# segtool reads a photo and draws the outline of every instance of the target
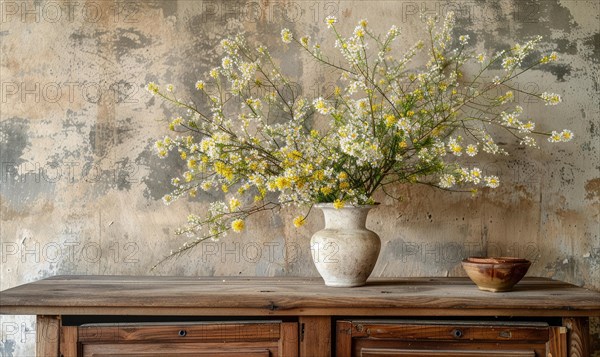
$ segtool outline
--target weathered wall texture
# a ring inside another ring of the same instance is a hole
[[[383,248],[374,276],[463,276],[459,263],[464,256],[477,254],[522,256],[534,261],[529,275],[552,277],[600,291],[600,192],[599,151],[600,5],[595,1],[550,0],[546,1],[266,1],[230,2],[181,0],[115,2],[106,0],[62,1],[1,1],[0,5],[0,174],[0,290],[55,274],[264,275],[317,275],[310,259],[309,236],[323,224],[319,213],[311,213],[310,224],[296,230],[289,220],[295,212],[268,213],[250,222],[245,234],[217,242],[207,242],[183,258],[165,263],[151,273],[150,266],[185,240],[173,234],[189,212],[202,210],[210,196],[204,195],[197,201],[181,201],[167,208],[159,199],[169,190],[168,173],[178,169],[176,158],[158,160],[153,153],[152,142],[166,132],[166,121],[173,115],[172,108],[155,99],[142,88],[150,81],[174,84],[183,98],[203,72],[217,64],[218,52],[214,50],[223,35],[245,30],[267,43],[277,43],[282,26],[321,39],[325,36],[324,17],[335,14],[348,31],[362,18],[370,19],[370,24],[382,32],[395,23],[403,29],[403,43],[413,43],[424,34],[419,12],[442,15],[453,9],[456,13],[459,32],[469,34],[473,43],[491,53],[538,34],[544,36],[542,51],[558,51],[559,62],[520,79],[521,88],[562,93],[565,103],[551,109],[534,101],[517,98],[527,112],[539,119],[543,127],[570,127],[577,136],[574,142],[558,146],[542,145],[542,150],[522,150],[508,144],[513,155],[485,163],[487,169],[498,172],[504,186],[475,198],[418,187],[397,187],[405,200],[399,203],[380,196],[382,205],[372,212],[368,225],[382,236]],[[0,356],[32,356],[35,325],[30,317],[1,316]],[[278,44],[275,51],[287,72],[306,83],[305,90],[317,93],[327,85],[328,73],[300,61],[290,50]],[[600,332],[597,326],[595,348],[600,350]]]

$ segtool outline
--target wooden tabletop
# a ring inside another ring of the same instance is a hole
[[[332,288],[324,286],[322,279],[280,277],[266,278],[217,277],[79,276],[56,276],[16,287],[0,292],[0,314],[53,315],[204,315],[219,316],[236,315],[241,316],[282,315],[426,316],[600,316],[600,293],[588,290],[566,283],[543,278],[525,278],[511,292],[497,293],[479,291],[468,278],[407,278],[371,279],[366,286],[354,288]]]

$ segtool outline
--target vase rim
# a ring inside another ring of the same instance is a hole
[[[341,208],[339,209],[354,208],[358,208],[371,209],[379,206],[381,204],[377,202],[373,204],[352,205],[351,204],[345,205]],[[315,206],[313,207],[320,208],[334,208],[334,204],[332,203],[317,203],[313,205]]]

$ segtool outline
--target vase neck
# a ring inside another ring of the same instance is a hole
[[[323,212],[325,220],[325,229],[366,229],[366,222],[369,211],[374,206],[349,206],[338,209],[328,205],[319,205],[318,208],[320,208]]]

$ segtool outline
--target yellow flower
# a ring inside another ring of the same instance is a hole
[[[221,187],[221,190],[225,193],[227,193],[229,191],[229,187],[225,184],[224,183]]]
[[[159,91],[159,87],[156,83],[152,82],[148,83],[148,84],[146,89],[153,95],[158,93]]]
[[[329,187],[325,186],[320,189],[321,193],[324,193],[322,194],[327,195],[331,193],[332,191],[333,190]]]
[[[187,156],[187,153],[183,151],[180,153],[180,156],[182,160],[186,160]]]
[[[245,226],[245,222],[244,221],[240,219],[235,219],[231,224],[231,226],[234,232],[238,232],[238,233],[244,230]]]
[[[342,182],[339,184],[339,188],[343,190],[346,189],[348,189],[350,186],[351,185],[347,182]]]
[[[203,90],[205,85],[206,84],[202,81],[197,81],[196,84],[196,89],[199,90]]]
[[[338,176],[338,177],[341,181],[345,181],[348,177],[348,174],[345,172],[340,172]]]
[[[292,160],[296,161],[302,158],[302,153],[297,150],[292,150],[294,151],[291,151],[286,154],[287,158]]]
[[[191,172],[188,171],[184,173],[184,178],[186,182],[191,182],[193,178],[193,176]]]
[[[193,187],[195,188],[193,188],[189,191],[189,195],[192,197],[196,197],[197,193],[197,188]]]
[[[338,199],[336,199],[333,203],[333,207],[336,209],[340,209],[344,207],[345,203],[342,201]]]
[[[229,202],[230,210],[230,211],[234,211],[241,206],[241,203],[237,198],[233,197],[234,198],[231,198]]]
[[[397,119],[394,115],[390,114],[386,114],[384,118],[386,122],[386,126],[389,127],[393,126],[397,121]]]
[[[297,216],[293,221],[294,226],[298,228],[305,224],[305,220],[304,217],[300,216]]]
[[[399,143],[399,147],[403,149],[408,147],[408,145],[406,141],[404,140]]]
[[[281,190],[288,188],[291,186],[291,183],[289,179],[285,177],[278,177],[275,183],[278,189]]]

